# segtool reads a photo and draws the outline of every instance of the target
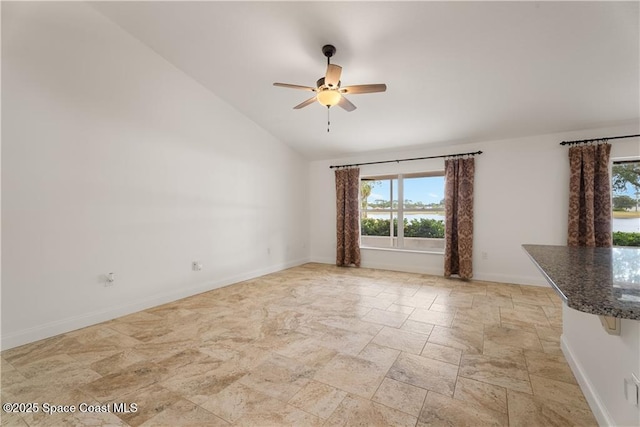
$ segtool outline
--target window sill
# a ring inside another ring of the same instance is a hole
[[[360,249],[363,250],[382,251],[389,252],[412,253],[424,254],[439,255],[444,255],[444,251],[430,250],[403,249],[401,248],[384,248],[378,247],[360,246]]]

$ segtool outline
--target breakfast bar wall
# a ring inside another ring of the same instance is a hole
[[[575,310],[563,305],[563,332],[561,344],[563,352],[587,399],[596,418],[601,425],[640,425],[640,410],[624,398],[624,378],[640,373],[640,320],[621,319],[620,336],[610,335],[604,330],[597,316],[592,315]]]

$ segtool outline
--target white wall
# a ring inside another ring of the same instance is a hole
[[[563,305],[563,326],[562,349],[600,425],[605,426],[640,426],[640,409],[626,401],[624,394],[624,378],[631,379],[634,373],[640,379],[640,320],[621,319],[621,336],[608,335],[604,330],[597,316],[574,310]]]
[[[639,123],[629,125],[557,134],[553,134],[410,151],[393,151],[349,158],[312,162],[310,168],[311,220],[311,259],[318,262],[335,263],[335,188],[333,172],[328,166],[380,160],[389,160],[476,151],[480,149],[484,153],[476,157],[474,205],[474,279],[527,284],[546,285],[545,281],[521,248],[522,243],[566,245],[569,171],[567,148],[559,145],[560,141],[639,133]],[[368,267],[443,275],[443,255],[412,253],[362,249],[362,265]],[[361,174],[390,173],[401,171],[444,170],[444,160],[427,160],[361,167]],[[612,157],[640,156],[640,143],[638,138],[612,141]],[[488,259],[480,257],[484,251]]]
[[[307,261],[309,257],[308,162],[87,5],[74,2],[39,3],[2,2],[2,348],[6,348],[60,333],[182,297]],[[105,288],[103,273],[115,272],[115,285]],[[191,272],[191,261],[201,261],[204,270]]]

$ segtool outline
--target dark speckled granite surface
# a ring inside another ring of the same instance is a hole
[[[539,269],[569,307],[586,313],[630,319],[640,320],[640,248],[617,247],[611,248],[592,248],[538,245],[527,245],[522,246]]]

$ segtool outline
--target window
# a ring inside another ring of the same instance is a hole
[[[438,172],[361,177],[361,247],[388,248],[443,252],[444,248],[444,172]],[[398,229],[398,223],[404,225]]]
[[[640,160],[630,160],[628,161],[614,161],[612,171],[612,195],[613,217],[612,221],[613,241],[614,246],[633,246],[640,247]]]

